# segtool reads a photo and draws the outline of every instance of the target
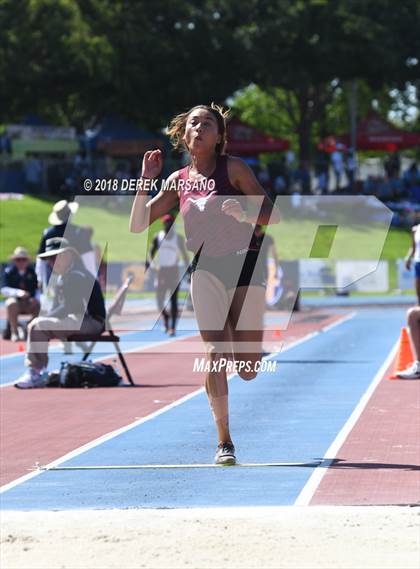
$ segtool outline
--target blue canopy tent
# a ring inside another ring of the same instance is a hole
[[[149,132],[119,117],[114,116],[110,116],[105,118],[102,122],[92,129],[87,130],[81,141],[82,148],[88,152],[102,152],[109,156],[120,157],[129,157],[135,155],[144,154],[147,150],[159,148],[163,151],[169,150],[169,142],[167,137],[162,134]]]
[[[25,116],[25,117],[21,122],[20,124],[27,126],[50,126],[50,123],[38,115],[30,113]]]
[[[36,193],[47,190],[47,183],[48,171],[52,162],[57,162],[65,157],[71,157],[77,153],[79,147],[75,127],[54,126],[37,114],[27,114],[22,121],[16,124],[5,125],[5,131],[0,141],[0,150],[5,158],[0,175],[0,192],[24,193],[29,190]]]

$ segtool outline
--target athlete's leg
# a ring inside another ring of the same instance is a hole
[[[34,298],[28,298],[20,300],[21,305],[21,309],[20,313],[25,315],[29,314],[32,317],[28,320],[27,325],[35,318],[39,315],[40,308],[40,304],[38,300]]]
[[[224,442],[231,442],[231,437],[229,429],[228,398],[228,388],[226,372],[226,367],[221,365],[221,360],[230,347],[230,335],[227,320],[229,305],[229,299],[227,291],[219,279],[209,272],[201,270],[197,270],[192,273],[191,284],[191,293],[194,309],[201,335],[205,345],[207,360],[211,369],[206,373],[205,386],[218,434],[219,443]]]
[[[29,321],[28,323],[32,321],[33,319],[39,315],[40,309],[40,304],[38,300],[34,298],[31,298],[29,303],[29,307],[28,312],[32,317]]]
[[[164,320],[165,328],[167,331],[168,327],[168,323],[169,317],[167,312],[165,308],[165,297],[167,290],[167,285],[165,277],[164,271],[160,270],[158,274],[156,295],[158,310],[162,316]]]
[[[5,303],[7,315],[7,319],[10,325],[11,334],[12,338],[17,337],[18,316],[20,312],[19,299],[12,297],[14,298],[7,298]]]
[[[413,354],[416,361],[420,361],[420,306],[409,308],[407,315],[407,321],[413,350]]]
[[[263,326],[263,322],[265,307],[265,287],[253,285],[251,286],[240,286],[235,289],[228,290],[232,300],[229,313],[229,322],[232,336],[233,352],[238,368],[238,372],[241,378],[245,380],[250,380],[255,378],[257,374],[255,370],[256,363],[261,361],[263,336],[264,331]]]
[[[170,330],[171,330],[175,331],[176,327],[176,323],[178,314],[178,296],[179,286],[177,286],[171,296],[170,301],[171,305],[171,309],[170,316],[171,314],[170,327],[169,325]]]

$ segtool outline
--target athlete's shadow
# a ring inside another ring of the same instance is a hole
[[[375,462],[349,462],[344,459],[337,458],[333,459],[323,458],[325,459],[318,459],[322,461],[319,467],[325,467],[331,469],[351,469],[374,470],[394,470],[420,471],[420,465],[408,464],[381,463]]]
[[[134,388],[151,388],[155,389],[173,387],[194,387],[198,389],[201,387],[199,384],[190,384],[186,383],[178,384],[175,383],[171,384],[151,384],[137,383],[134,385],[132,385],[128,383],[123,383],[119,385],[114,387],[123,388],[127,388],[125,387]]]
[[[279,358],[270,361],[275,361],[279,363],[286,364],[328,364],[359,364],[370,363],[372,360],[345,360],[327,359],[307,360],[309,359],[301,360],[295,360]]]

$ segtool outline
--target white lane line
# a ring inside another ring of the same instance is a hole
[[[194,464],[159,464],[105,465],[92,465],[70,466],[64,466],[50,467],[39,465],[35,465],[35,470],[48,471],[79,471],[102,470],[114,470],[147,469],[192,469],[215,468],[238,467],[247,468],[270,467],[315,467],[321,464],[321,461],[314,461],[310,462],[287,462],[265,463],[237,463],[234,465],[228,465],[207,463],[203,464],[199,463]]]
[[[83,453],[96,447],[148,421],[153,419],[166,412],[178,406],[199,394],[204,392],[204,388],[200,388],[168,405],[136,421],[102,436],[78,448],[51,462],[44,467],[47,469],[58,466],[62,463],[78,456]],[[7,484],[0,487],[0,494],[1,494],[14,487],[33,478],[43,472],[42,470],[37,470],[21,477]]]
[[[197,331],[195,333],[152,343],[141,347],[143,341],[139,344],[138,344],[133,348],[123,350],[124,354],[141,351],[151,348],[157,347],[180,340],[197,336]],[[322,328],[318,331],[313,332],[308,335],[303,337],[302,341],[305,341],[321,333],[326,332],[352,318],[357,314],[353,312]],[[109,359],[114,358],[114,353],[105,357],[101,356],[94,359],[93,362],[102,361]],[[4,359],[9,357],[24,356],[24,353],[16,353],[9,355],[1,356],[0,363]],[[16,383],[17,377],[14,381],[0,384],[0,389],[6,387],[14,385]],[[53,347],[50,352],[58,353],[63,348],[57,347]],[[281,350],[281,349],[272,353],[277,355]],[[298,345],[299,341],[292,346]],[[127,335],[134,332],[127,332]],[[119,336],[124,336],[124,333]]]
[[[136,345],[132,348],[123,350],[123,353],[126,354],[134,352],[138,352],[157,347],[182,340],[182,339],[196,337],[199,335],[195,332],[189,335],[185,335],[159,341],[148,344],[142,345],[146,342],[142,341],[138,345],[134,342],[129,342]],[[92,360],[92,362],[102,361],[110,359],[114,359],[118,356],[115,352],[105,356],[99,356]],[[6,387],[16,384],[17,378],[11,382],[4,383],[0,384],[0,389]],[[59,353],[63,349],[59,347],[54,347],[49,349],[49,353]],[[63,354],[63,358],[67,355],[78,355],[82,356],[83,354],[81,351],[80,354]],[[124,333],[119,335],[120,337],[124,338]],[[24,353],[19,353],[19,355],[24,356]],[[130,334],[133,332],[129,332],[126,334]],[[127,339],[126,341],[123,343],[127,343]]]
[[[337,454],[361,415],[373,393],[377,387],[396,355],[399,343],[398,340],[389,353],[386,359],[376,374],[368,388],[363,395],[350,416],[326,452],[322,460],[321,466],[315,470],[301,491],[294,504],[298,506],[308,506],[327,471]]]
[[[198,395],[205,392],[204,386],[185,396],[138,420],[125,426],[115,430],[79,447],[57,459],[45,465],[45,469],[55,467],[92,449],[142,424],[157,417],[162,414],[176,407]],[[5,492],[37,476],[43,472],[42,470],[37,470],[22,476],[0,487],[0,494]],[[291,343],[284,347],[283,352],[291,349],[317,336],[320,332],[313,332]],[[279,354],[280,350],[261,358],[269,360]],[[228,376],[228,381],[237,375],[233,373]],[[347,318],[343,317],[340,321],[345,322]]]
[[[5,360],[13,358],[24,357],[25,355],[25,351],[21,352],[17,351],[10,354],[2,354],[0,351],[0,363]],[[160,341],[163,343],[166,343],[179,340],[183,338],[198,335],[198,331],[194,331],[194,333],[181,336],[174,337],[170,339]],[[143,330],[139,331],[133,330],[129,330],[124,332],[118,333],[118,330],[115,334],[123,338],[130,335],[135,334],[139,332],[146,331],[151,331],[149,330]],[[62,346],[53,344],[49,349],[49,353],[58,353],[62,351]],[[21,342],[26,345],[26,340]],[[148,347],[152,347],[156,344],[153,344]],[[183,332],[182,329],[178,331]],[[143,339],[142,343],[146,341]]]
[[[22,356],[22,358],[25,354],[25,352],[13,352],[15,353],[7,354],[0,354],[0,362],[4,361],[4,360],[18,357]]]
[[[277,355],[283,351],[286,351],[289,347],[294,347],[298,345],[303,342],[315,337],[319,336],[319,335],[329,331],[337,326],[346,322],[353,318],[358,312],[353,312],[344,316],[338,320],[324,327],[319,330],[312,332],[298,340],[289,345],[285,345],[287,346],[282,350],[281,346],[278,351],[275,351],[265,358],[269,359]]]
[[[328,325],[322,328],[321,327],[321,332],[325,332],[329,331],[338,325],[342,324],[342,323],[351,319],[356,315],[356,312],[352,312],[347,315],[342,317],[343,318]]]

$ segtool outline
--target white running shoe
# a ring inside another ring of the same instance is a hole
[[[14,385],[16,388],[23,389],[41,388],[46,386],[47,381],[48,377],[47,373],[37,370],[33,368],[28,368],[26,372],[20,377]]]
[[[235,448],[232,442],[223,442],[218,445],[217,451],[215,457],[215,464],[220,465],[230,466],[236,464]]]
[[[415,361],[410,367],[405,370],[402,371],[397,373],[397,377],[404,379],[420,379],[420,361]]]

